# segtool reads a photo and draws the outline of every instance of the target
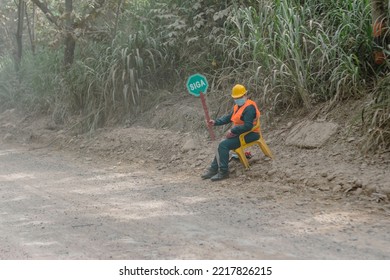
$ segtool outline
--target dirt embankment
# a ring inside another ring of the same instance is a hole
[[[321,118],[311,119],[287,119],[271,124],[263,123],[263,135],[275,156],[274,160],[267,159],[257,147],[249,149],[254,156],[250,161],[251,167],[250,171],[244,171],[241,165],[233,160],[231,164],[231,179],[250,184],[257,184],[262,181],[282,183],[286,193],[293,190],[319,190],[338,200],[349,197],[375,204],[385,211],[389,211],[390,189],[390,153],[371,155],[363,155],[358,148],[362,139],[359,128],[349,121],[355,116],[349,105],[337,109]],[[202,110],[194,110],[191,104],[181,106],[174,118],[168,104],[159,106],[140,121],[135,121],[131,125],[103,128],[92,133],[76,134],[71,130],[57,125],[48,117],[39,118],[20,116],[16,110],[8,110],[0,114],[0,140],[5,143],[18,143],[34,149],[48,147],[72,152],[76,158],[86,161],[92,161],[98,158],[111,163],[113,170],[128,162],[139,164],[140,168],[155,168],[169,173],[184,172],[191,174],[201,174],[212,159],[216,144],[208,141],[207,129],[202,129]],[[223,134],[223,128],[218,128],[216,132],[220,138]]]
[[[206,129],[194,129],[203,121],[202,114],[183,104],[174,119],[171,112],[162,106],[152,114],[129,125],[103,128],[89,134],[76,134],[73,129],[53,123],[50,118],[19,115],[15,109],[0,113],[0,179],[2,203],[0,226],[0,259],[266,259],[388,259],[390,255],[389,218],[390,214],[389,191],[389,154],[363,156],[358,148],[361,139],[358,129],[348,124],[349,110],[343,110],[326,118],[287,119],[271,125],[263,122],[263,135],[275,155],[274,161],[266,158],[257,147],[252,149],[251,170],[245,171],[239,162],[232,160],[230,164],[231,179],[213,183],[199,177],[212,159],[216,143],[209,143]],[[223,135],[223,128],[216,131],[219,136]]]

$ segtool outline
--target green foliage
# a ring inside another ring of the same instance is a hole
[[[42,53],[35,56],[30,53],[25,53],[23,62],[18,73],[15,71],[14,64],[10,56],[3,57],[0,66],[0,100],[3,108],[20,107],[28,111],[49,111],[56,95],[56,90],[60,87],[59,80],[59,74],[58,63],[61,58],[57,53],[48,52]]]
[[[375,88],[371,102],[367,105],[363,113],[363,120],[367,130],[368,134],[365,143],[364,148],[366,151],[373,150],[380,150],[390,152],[390,93],[389,95],[390,87],[390,74],[388,74],[384,77],[379,79],[378,83]]]
[[[18,84],[16,78],[14,68],[14,63],[11,58],[7,56],[2,56],[4,57],[0,57],[0,110],[5,110],[3,109],[11,108],[15,106],[17,102],[17,98],[14,90],[16,85]]]
[[[259,1],[260,6],[234,9],[226,22],[224,35],[219,36],[218,43],[222,48],[223,66],[230,72],[234,71],[234,78],[241,72],[255,90],[264,90],[264,96],[269,96],[268,102],[272,102],[274,107],[280,106],[285,107],[291,105],[296,106],[302,104],[308,109],[313,102],[325,100],[332,98],[347,98],[358,94],[360,90],[364,85],[370,63],[369,57],[371,53],[370,24],[371,20],[369,6],[367,1],[329,1],[328,5],[322,1],[306,1],[303,5],[298,1]],[[222,70],[223,76],[226,77],[226,71]]]
[[[38,47],[36,56],[25,55],[21,73],[17,75],[20,79],[20,86],[15,87],[12,83],[17,80],[8,78],[12,66],[10,61],[2,63],[0,78],[5,81],[0,90],[2,98],[8,104],[20,101],[25,104],[40,104],[41,109],[50,109],[60,122],[70,114],[80,114],[85,120],[84,128],[93,129],[112,118],[120,119],[135,115],[160,101],[162,90],[183,91],[186,78],[195,72],[201,72],[210,78],[210,96],[222,99],[213,92],[229,91],[234,82],[246,84],[253,98],[259,100],[264,107],[272,108],[275,113],[291,108],[303,108],[307,111],[317,102],[330,101],[334,103],[344,99],[359,97],[368,86],[367,82],[376,78],[372,63],[372,36],[370,0],[333,1],[329,0],[300,1],[296,0],[241,0],[196,0],[118,1],[110,0],[101,5],[102,1],[86,1],[75,5],[74,18],[76,27],[73,34],[77,41],[75,64],[67,70],[61,69],[61,32],[51,27],[41,14],[37,19],[36,30]],[[383,118],[378,121],[379,113],[373,113],[379,108],[386,113],[388,104],[377,90],[375,100],[366,110],[366,119],[370,119],[370,131],[375,131],[374,127],[383,127]],[[46,1],[53,14],[61,21],[63,17],[63,2]]]

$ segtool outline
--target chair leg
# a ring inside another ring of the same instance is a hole
[[[261,138],[258,143],[258,144],[260,148],[264,154],[265,155],[270,158],[273,159],[273,155],[271,151],[266,143],[263,138]]]
[[[239,157],[241,163],[244,165],[245,169],[249,169],[249,163],[244,153],[243,149],[239,148],[235,150],[235,151]]]

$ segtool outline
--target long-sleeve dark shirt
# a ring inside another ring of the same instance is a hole
[[[249,131],[253,128],[253,124],[254,120],[256,117],[256,110],[254,106],[252,105],[248,105],[250,106],[246,107],[242,114],[241,119],[244,123],[243,125],[236,126],[232,127],[231,132],[234,134],[239,135],[248,131]],[[218,126],[227,124],[231,122],[231,118],[233,114],[233,109],[230,113],[215,120],[215,126]]]

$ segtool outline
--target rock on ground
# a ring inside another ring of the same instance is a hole
[[[321,122],[303,121],[292,128],[287,138],[286,143],[287,145],[291,145],[303,148],[318,148],[325,144],[327,140],[331,138],[337,131],[338,125],[333,123],[327,122]]]

